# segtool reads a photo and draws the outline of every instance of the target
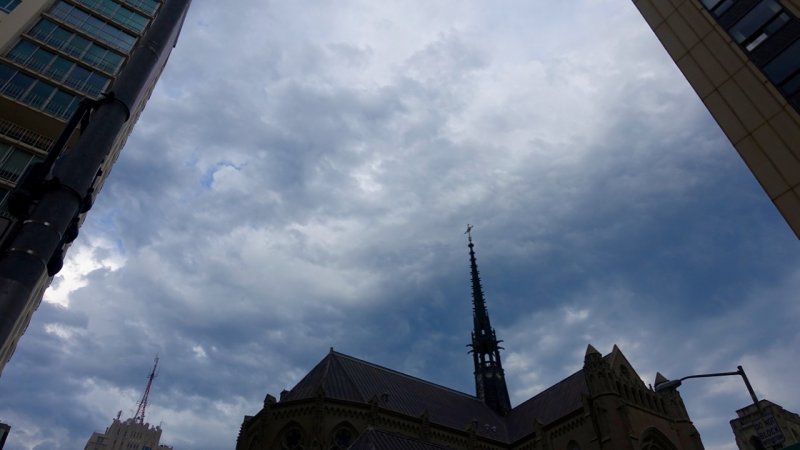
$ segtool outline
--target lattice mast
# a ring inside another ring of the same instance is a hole
[[[134,417],[134,421],[138,423],[144,423],[145,413],[148,401],[149,394],[154,378],[157,376],[156,371],[159,359],[156,355],[154,365],[148,377],[148,380],[142,397],[138,405],[137,411]]]

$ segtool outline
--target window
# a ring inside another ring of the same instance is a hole
[[[27,58],[31,56],[38,47],[30,42],[22,40],[18,43],[12,49],[7,56],[11,59],[15,61],[20,62],[27,60]]]
[[[641,449],[644,450],[676,450],[676,448],[666,436],[654,428],[649,428],[643,435]]]
[[[23,101],[31,106],[39,108],[47,102],[55,90],[55,87],[38,80],[37,81],[24,97]]]
[[[73,35],[65,45],[63,48],[64,51],[70,55],[78,57],[83,54],[86,50],[91,44],[89,40],[81,36],[77,35]]]
[[[115,74],[124,60],[123,56],[96,43],[90,41],[76,34],[65,30],[47,19],[43,19],[27,33],[28,34],[83,61],[108,73]],[[28,41],[23,40],[12,50],[11,55],[17,62],[21,62],[18,58],[26,58],[27,52],[33,53],[30,49],[39,47]]]
[[[111,0],[75,0],[79,3],[100,12],[103,15],[113,20],[117,23],[124,26],[140,32],[144,30],[148,23],[147,18]]]
[[[778,30],[789,20],[789,16],[783,10],[782,6],[775,0],[762,0],[757,4],[743,17],[730,28],[729,33],[734,40],[746,48],[746,50],[751,51],[767,38],[771,34]]]
[[[136,38],[109,24],[73,6],[61,1],[50,10],[50,14],[62,20],[66,23],[107,44],[119,49],[126,51],[131,50],[136,40]]]
[[[4,188],[0,187],[0,214],[1,214],[7,211],[7,207],[5,203],[9,192],[9,190]],[[2,438],[5,432],[4,430],[0,429],[0,438]]]
[[[62,91],[49,84],[22,73],[4,64],[0,64],[0,93],[40,109],[56,116],[66,118],[78,107],[79,99],[75,96]]]
[[[60,81],[64,78],[71,68],[73,64],[72,62],[60,57],[55,59],[44,73],[46,75],[52,78]]]
[[[21,98],[34,83],[35,79],[26,75],[15,71],[15,72],[8,81],[2,88],[3,93],[13,98],[17,99]]]
[[[110,79],[84,68],[73,62],[37,46],[27,41],[20,41],[8,55],[12,60],[58,81],[62,81],[67,85],[86,94],[94,97],[98,96],[109,83]]]
[[[157,10],[159,6],[158,2],[154,0],[121,0],[126,4],[134,7],[151,15],[153,15]]]
[[[9,13],[15,9],[21,2],[20,0],[0,0],[0,11],[3,11]]]
[[[715,17],[719,17],[727,11],[734,4],[734,0],[702,0],[704,5]]]
[[[283,432],[280,440],[281,446],[281,450],[304,450],[304,438],[302,430],[298,426],[294,425],[289,427]]]
[[[93,43],[82,57],[83,60],[94,66],[102,69],[110,73],[115,73],[116,69],[122,64],[123,57],[97,44]]]
[[[30,59],[25,62],[25,65],[37,71],[43,71],[57,55],[41,48],[38,48],[33,54]]]
[[[800,91],[800,40],[797,40],[764,66],[763,70],[768,79],[787,95],[791,95]]]
[[[64,81],[65,84],[76,89],[80,89],[83,85],[88,79],[91,73],[90,71],[76,65],[72,69],[67,77]]]
[[[42,160],[39,157],[4,143],[0,143],[0,178],[12,182],[16,182],[30,164],[37,161]]]
[[[331,441],[330,450],[343,450],[349,448],[354,441],[357,433],[353,427],[343,423],[335,428],[331,435]]]

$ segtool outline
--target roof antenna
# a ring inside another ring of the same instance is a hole
[[[137,411],[134,417],[134,422],[142,424],[144,421],[145,415],[145,411],[147,406],[148,400],[149,395],[153,380],[157,376],[156,371],[159,359],[156,355],[153,368],[150,373],[148,377],[148,381],[141,400],[139,402]]]

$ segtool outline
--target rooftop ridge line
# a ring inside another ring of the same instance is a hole
[[[369,366],[416,381],[457,394],[482,403],[478,397],[429,381],[392,369],[388,368],[363,360],[334,350],[333,353],[338,356],[346,358],[364,365]]]

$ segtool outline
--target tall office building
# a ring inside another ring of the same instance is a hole
[[[798,237],[800,237],[800,47],[800,0],[633,0],[636,6],[775,205]]]
[[[44,159],[48,151],[83,98],[99,99],[124,69],[135,47],[164,5],[158,0],[0,0],[0,242],[8,238],[9,230],[15,219],[8,213],[7,204],[9,194],[28,166]],[[93,189],[95,196],[109,172],[146,102],[164,65],[158,67],[144,93],[130,111],[130,117],[104,161]],[[13,325],[13,339],[0,348],[0,371],[11,356],[19,338],[25,330],[50,280],[43,275],[23,314]],[[77,133],[67,145],[75,143]]]

